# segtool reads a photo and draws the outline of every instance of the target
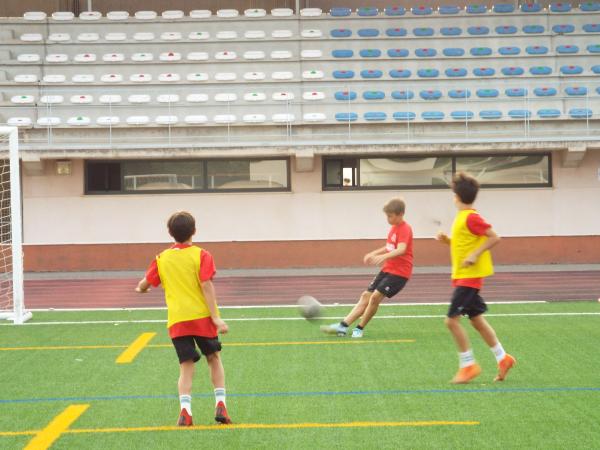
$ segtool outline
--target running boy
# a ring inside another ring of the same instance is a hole
[[[144,278],[140,280],[136,288],[137,293],[146,293],[151,286],[163,285],[168,312],[168,330],[179,359],[180,371],[178,386],[181,411],[178,421],[179,426],[193,426],[191,403],[192,384],[195,364],[200,358],[196,345],[207,359],[214,391],[216,408],[215,421],[225,424],[232,423],[226,410],[224,369],[220,358],[221,344],[218,338],[218,333],[227,333],[229,327],[220,317],[216,301],[216,295],[212,280],[216,272],[214,262],[210,253],[200,247],[192,245],[192,237],[196,231],[194,217],[187,212],[177,212],[170,217],[167,224],[169,233],[175,240],[175,244],[158,255],[148,269]]]
[[[359,323],[352,333],[352,338],[361,338],[365,328],[377,311],[380,304],[384,297],[391,298],[403,289],[412,273],[413,261],[413,236],[411,226],[404,220],[405,208],[405,201],[400,198],[393,198],[386,203],[383,210],[391,227],[388,233],[386,245],[366,254],[363,259],[364,264],[383,265],[381,270],[368,287],[361,295],[357,303],[352,310],[340,323],[321,327],[323,332],[340,336],[346,335],[349,326],[360,317],[362,317]]]
[[[505,352],[494,331],[483,315],[487,310],[487,306],[479,294],[484,278],[493,274],[493,265],[490,250],[501,240],[490,225],[472,208],[480,186],[476,179],[464,173],[458,173],[454,176],[451,187],[454,194],[454,202],[458,211],[453,224],[451,238],[442,232],[438,233],[436,240],[450,245],[452,268],[452,283],[455,288],[445,322],[453,337],[459,351],[459,370],[451,382],[457,384],[467,383],[479,375],[482,369],[476,362],[465,330],[460,323],[461,315],[468,315],[472,325],[480,334],[495,356],[498,364],[498,374],[493,381],[503,381],[516,362],[515,358]]]

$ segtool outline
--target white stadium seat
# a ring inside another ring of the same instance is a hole
[[[290,51],[284,50],[277,50],[271,52],[270,57],[273,59],[288,59],[292,58],[292,54]]]
[[[133,82],[139,83],[148,82],[152,81],[152,75],[147,73],[137,73],[139,74],[134,74],[130,75],[129,80]]]
[[[322,56],[322,51],[317,49],[307,49],[301,51],[301,57],[304,58],[310,59],[311,58],[321,58]]]
[[[117,116],[100,116],[102,117],[98,117],[96,123],[99,125],[105,126],[109,126],[118,125],[120,122],[120,118]]]
[[[166,20],[175,20],[184,18],[184,12],[181,10],[166,10],[161,13],[161,17]]]
[[[243,122],[248,123],[261,123],[265,122],[266,118],[267,117],[263,114],[247,114],[242,117]]]
[[[126,11],[109,11],[106,15],[106,16],[108,20],[117,21],[127,20],[129,17],[129,13]]]
[[[99,102],[102,104],[117,104],[122,102],[122,98],[121,95],[115,94],[104,94],[99,97]]]
[[[142,10],[144,11],[136,11],[134,15],[135,19],[142,20],[155,20],[157,17],[157,13],[154,11],[146,10]]]
[[[307,122],[318,122],[325,121],[327,116],[323,113],[305,113],[303,116],[303,120]]]
[[[293,16],[293,10],[290,8],[275,8],[270,10],[270,12],[273,17],[289,17]]]
[[[261,92],[250,92],[244,94],[244,99],[245,101],[254,102],[262,101],[266,100],[266,94]]]
[[[239,13],[238,10],[234,9],[221,9],[217,11],[217,17],[222,18],[231,18],[238,17]]]
[[[186,97],[186,101],[192,103],[203,103],[208,101],[208,95],[203,93],[191,93],[193,94],[188,94]]]
[[[48,75],[44,75],[42,81],[45,83],[64,83],[66,80],[66,76],[62,74],[46,74]]]
[[[129,125],[144,125],[149,124],[150,120],[148,116],[138,115],[135,116],[130,116],[126,118],[126,123]]]
[[[159,103],[176,103],[180,101],[180,96],[176,94],[161,94],[156,97],[156,101]]]
[[[305,70],[307,71],[303,71],[302,76],[303,79],[322,79],[324,76],[324,72],[320,70]]]
[[[102,17],[102,13],[97,11],[84,11],[79,14],[79,18],[80,20],[89,21],[93,21],[100,20]]]
[[[237,101],[237,94],[233,93],[219,93],[215,95],[214,100],[217,102],[233,102]]]
[[[74,83],[91,83],[95,81],[95,76],[92,74],[76,74],[72,76],[71,81]]]
[[[103,74],[101,77],[101,81],[107,83],[118,83],[123,81],[123,76],[120,74],[110,73],[108,74]]]
[[[187,82],[188,81],[198,82],[203,81],[207,81],[209,77],[207,73],[203,73],[199,72],[197,73],[190,73],[186,75]]]
[[[7,120],[7,125],[19,127],[31,127],[32,123],[31,119],[27,117],[12,117]]]
[[[233,72],[219,72],[214,75],[214,79],[218,81],[233,81],[237,79],[237,74]]]
[[[244,32],[244,37],[247,39],[262,39],[266,37],[265,31],[261,30],[249,30]]]
[[[38,33],[25,33],[20,36],[20,40],[24,42],[42,42],[43,38],[42,34]]]
[[[81,42],[91,42],[98,41],[99,39],[99,34],[97,33],[81,33],[77,36],[77,40]]]
[[[243,76],[245,80],[254,81],[260,80],[264,80],[266,76],[264,72],[246,72]]]
[[[97,59],[96,54],[90,53],[86,53],[82,54],[78,54],[74,56],[74,61],[83,63],[90,62],[95,62]]]
[[[189,14],[190,18],[197,19],[203,19],[210,18],[212,14],[213,13],[209,10],[191,10]]]
[[[220,114],[214,116],[213,119],[214,122],[220,124],[228,124],[235,123],[237,119],[235,115],[233,114]]]
[[[306,29],[301,31],[301,36],[305,38],[321,38],[323,35],[322,31],[317,29]]]
[[[322,10],[319,8],[304,8],[300,10],[300,15],[304,17],[317,17],[322,15]]]
[[[50,54],[46,55],[46,59],[45,57],[46,62],[53,63],[61,63],[66,62],[70,59],[69,58],[67,54],[58,53],[56,54]]]
[[[37,11],[30,11],[24,13],[23,16],[24,19],[30,21],[41,21],[45,20],[47,16],[45,12]]]
[[[292,30],[285,29],[282,29],[278,30],[273,30],[271,33],[271,37],[276,39],[281,38],[290,38],[294,35],[293,34]]]
[[[271,116],[271,120],[276,123],[289,123],[294,122],[295,118],[294,114],[288,113],[277,113],[279,114],[274,114]]]
[[[40,98],[40,103],[53,105],[54,104],[62,104],[64,101],[64,97],[61,95],[45,95]]]
[[[128,102],[134,104],[144,104],[148,103],[152,100],[151,99],[150,95],[146,94],[133,94],[128,96]]]
[[[275,80],[288,80],[293,79],[294,76],[292,72],[284,71],[276,71],[278,72],[274,72],[271,74],[271,78]]]
[[[160,39],[163,40],[170,41],[181,40],[183,35],[179,32],[164,32],[160,34]]]
[[[93,96],[88,94],[81,94],[79,95],[74,95],[70,97],[70,102],[74,104],[88,104],[93,102]]]
[[[73,126],[85,126],[90,125],[91,121],[90,117],[84,116],[74,116],[76,117],[71,117],[67,120],[67,124]]]
[[[230,51],[220,51],[222,52],[218,52],[214,55],[215,59],[222,60],[232,60],[237,58],[237,56],[236,52]]]
[[[191,52],[186,55],[186,59],[190,61],[196,61],[207,60],[209,57],[208,53],[204,52]]]
[[[151,41],[155,39],[155,34],[151,32],[138,32],[133,35],[133,39],[137,41]]]
[[[108,53],[103,55],[102,60],[106,62],[123,62],[125,59],[125,55],[121,53]]]
[[[187,124],[193,125],[204,124],[207,122],[207,117],[204,115],[188,115],[184,117],[184,122]]]
[[[160,125],[173,125],[178,123],[178,117],[174,115],[160,115],[162,116],[158,116],[155,118],[155,122]]]
[[[161,53],[159,56],[159,60],[162,61],[169,61],[169,62],[173,61],[177,61],[181,60],[181,55],[180,53],[172,52],[164,52],[166,53]]]
[[[309,101],[322,100],[326,97],[325,96],[324,92],[314,91],[307,91],[309,92],[304,92],[302,96],[303,99]]]
[[[61,124],[61,119],[58,117],[47,116],[45,117],[39,117],[37,120],[37,125],[45,127],[52,126],[57,126]]]
[[[14,82],[19,83],[37,83],[38,81],[38,76],[34,74],[18,74],[14,76]]]
[[[190,32],[188,35],[188,39],[193,40],[206,40],[210,38],[210,33],[205,31],[196,31],[194,32]]]
[[[51,16],[53,20],[60,21],[72,21],[75,17],[73,12],[69,11],[59,11],[58,12],[54,12]]]
[[[264,51],[256,50],[252,51],[248,51],[244,52],[243,57],[244,59],[255,60],[264,59],[265,55]]]
[[[264,9],[246,9],[244,12],[244,16],[250,18],[254,18],[265,17],[266,15],[266,10]]]
[[[236,31],[228,30],[224,31],[221,31],[217,32],[216,37],[217,39],[224,40],[237,39],[238,36]]]
[[[131,60],[137,62],[146,62],[151,61],[154,59],[154,55],[151,53],[135,53],[131,55]]]
[[[31,95],[17,95],[11,97],[11,103],[16,104],[33,104],[35,100],[35,97]]]
[[[289,101],[294,100],[295,96],[293,92],[276,92],[272,94],[272,100],[279,101]]]
[[[16,57],[18,62],[29,63],[36,63],[40,61],[41,59],[39,54],[20,54]]]
[[[158,79],[161,82],[176,82],[180,81],[181,78],[179,74],[173,73],[161,73],[163,74],[159,74]]]
[[[66,33],[50,33],[48,37],[48,41],[51,42],[67,42],[71,40],[71,38],[70,34]]]
[[[107,33],[104,38],[107,41],[113,42],[114,41],[123,41],[127,40],[127,35],[124,33],[118,32],[114,32],[112,33]]]

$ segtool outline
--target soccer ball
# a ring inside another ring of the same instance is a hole
[[[298,299],[297,303],[301,316],[309,320],[317,318],[321,316],[322,312],[322,306],[318,300],[313,297],[308,295],[304,295]]]

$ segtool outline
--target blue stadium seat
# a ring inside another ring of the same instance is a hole
[[[569,96],[582,96],[587,95],[588,91],[587,87],[582,86],[579,86],[575,87],[569,87],[565,88],[565,93]]]
[[[390,70],[389,74],[391,78],[409,78],[412,74],[410,70],[406,69],[392,69],[394,70]]]
[[[550,96],[555,96],[557,93],[557,89],[550,87],[536,87],[533,92],[537,96],[543,97]]]
[[[509,97],[524,97],[526,96],[528,91],[524,88],[509,88],[505,90],[505,95]]]
[[[457,14],[459,13],[461,8],[457,6],[451,5],[441,5],[443,6],[439,6],[438,11],[439,14],[446,15]]]
[[[506,76],[519,76],[524,74],[524,69],[521,67],[514,66],[512,67],[505,67],[501,69],[502,74]]]
[[[488,56],[492,54],[492,49],[488,47],[476,47],[470,49],[470,54],[473,56]]]
[[[476,76],[493,76],[495,73],[495,69],[494,69],[490,67],[487,67],[483,68],[475,68],[472,73]]]
[[[363,118],[368,121],[379,121],[386,120],[388,115],[384,112],[367,112],[363,114]]]
[[[417,115],[413,112],[407,112],[401,111],[403,112],[394,112],[393,115],[394,120],[395,120],[402,121],[400,120],[407,121],[414,120],[416,116]]]
[[[357,33],[360,37],[375,37],[379,36],[380,33],[378,29],[374,28],[365,28],[363,29],[359,29]]]
[[[537,111],[537,115],[541,118],[555,118],[560,117],[561,113],[560,110],[556,109],[544,108],[546,109],[540,109]]]
[[[583,26],[583,30],[586,32],[591,33],[595,33],[600,32],[600,23],[595,23],[597,24],[587,24]]]
[[[414,28],[413,30],[413,34],[418,37],[433,36],[435,32],[433,28],[429,27],[420,27],[418,28]]]
[[[409,51],[406,49],[388,49],[387,51],[387,55],[394,58],[399,57],[406,57],[409,55]]]
[[[560,45],[556,47],[556,52],[559,54],[574,54],[579,52],[579,47],[575,45]]]
[[[489,34],[489,28],[485,26],[472,26],[467,28],[467,30],[468,34],[477,36],[481,35],[485,35]]]
[[[419,96],[424,100],[437,100],[441,98],[442,94],[440,90],[434,89],[432,90],[422,90],[419,92]]]
[[[334,7],[330,9],[330,15],[334,17],[343,17],[350,16],[351,14],[351,9],[346,7]]]
[[[534,46],[530,46],[526,47],[526,53],[533,55],[539,55],[548,53],[548,48],[544,46],[541,46],[538,45]]]
[[[534,75],[548,75],[552,73],[552,68],[547,66],[536,66],[530,68],[530,73]]]
[[[430,48],[419,48],[415,50],[415,55],[419,57],[433,57],[437,55],[437,50]]]
[[[566,34],[574,32],[575,28],[574,25],[569,24],[566,24],[562,25],[554,25],[551,30],[555,33],[560,34]]]
[[[592,110],[587,108],[573,108],[569,110],[569,114],[571,118],[579,119],[584,118],[590,118],[594,115],[593,114]]]
[[[417,71],[417,75],[422,78],[435,78],[439,76],[439,70],[435,69],[420,69]]]
[[[583,71],[583,67],[575,65],[564,65],[560,67],[560,72],[565,75],[570,75],[581,74]]]
[[[600,11],[600,2],[593,2],[589,2],[581,3],[578,8],[582,11],[591,12]]]
[[[426,111],[421,113],[421,117],[425,120],[443,120],[445,116],[444,112],[438,111]]]
[[[357,96],[356,92],[352,91],[339,91],[334,94],[334,98],[337,100],[344,101],[351,101],[356,100]]]
[[[370,69],[365,69],[360,72],[361,77],[365,79],[374,79],[381,78],[383,74],[384,73],[380,70]]]
[[[384,12],[386,16],[401,16],[405,14],[406,12],[405,8],[401,6],[393,6],[389,7],[386,7],[384,11]]]
[[[404,28],[390,28],[386,29],[386,35],[389,37],[402,37],[407,35],[407,30]]]
[[[371,17],[376,16],[380,13],[379,12],[378,8],[372,7],[361,7],[357,9],[357,15],[361,17]]]
[[[358,115],[356,113],[352,112],[342,112],[340,113],[336,113],[334,118],[338,121],[345,122],[350,122],[355,121],[358,119]]]
[[[550,4],[550,11],[553,12],[558,13],[563,12],[567,12],[571,11],[572,7],[573,6],[569,3],[559,2],[555,2]]]
[[[501,47],[498,49],[498,53],[502,55],[516,55],[520,54],[521,50],[519,47],[509,46],[505,47]]]
[[[502,112],[498,110],[481,110],[479,114],[480,118],[485,119],[498,119],[502,118]]]
[[[515,119],[523,119],[530,118],[531,116],[531,111],[526,109],[512,109],[514,110],[509,110],[508,115],[510,118]]]
[[[495,29],[496,33],[504,35],[509,34],[516,34],[518,30],[515,26],[510,25],[507,25],[503,26],[497,26]]]
[[[391,95],[393,99],[400,100],[409,100],[414,98],[414,92],[410,90],[395,90],[397,91],[393,91]]]
[[[456,111],[452,111],[450,115],[453,119],[458,120],[469,120],[473,118],[475,114],[471,111],[467,110],[458,110]]]
[[[493,98],[498,97],[499,93],[500,92],[496,89],[491,89],[487,88],[489,89],[478,89],[476,92],[477,97],[484,98]]]
[[[470,90],[466,89],[453,89],[448,92],[448,96],[451,98],[456,99],[461,99],[470,98],[471,94]]]
[[[443,51],[444,56],[451,57],[459,57],[464,55],[465,51],[463,48],[445,48]]]
[[[355,73],[351,70],[335,70],[333,73],[333,77],[337,79],[349,79],[354,78]]]
[[[347,49],[337,49],[332,51],[332,56],[335,58],[349,58],[354,56],[354,54],[353,50]]]
[[[352,35],[352,31],[349,29],[332,29],[330,33],[332,37],[338,38],[342,38],[349,37]]]
[[[462,34],[462,29],[459,27],[442,27],[440,30],[441,35],[446,36],[457,36]]]
[[[522,29],[524,33],[529,34],[539,34],[544,33],[545,29],[544,26],[540,25],[524,25]]]
[[[525,4],[521,4],[520,8],[522,12],[528,13],[532,13],[539,12],[542,10],[542,5],[538,3],[523,3]]]
[[[510,13],[514,12],[514,8],[515,9],[513,4],[494,4],[493,7],[493,12],[498,13]]]
[[[487,5],[483,5],[479,4],[481,5],[467,5],[466,10],[467,14],[482,14],[487,12]]]
[[[591,67],[591,71],[595,74],[600,74],[600,65],[596,65]]]
[[[411,8],[411,11],[413,15],[421,15],[419,16],[426,15],[431,15],[433,11],[434,10],[430,7],[426,6],[416,6]]]
[[[359,53],[361,57],[368,58],[376,57],[380,57],[381,55],[381,50],[377,49],[361,49]]]
[[[382,91],[367,91],[363,92],[363,99],[368,100],[381,100],[385,98],[385,93]]]
[[[449,68],[445,70],[445,73],[447,77],[463,77],[467,75],[467,70],[464,68]]]
[[[600,44],[589,44],[586,48],[589,53],[600,53]]]

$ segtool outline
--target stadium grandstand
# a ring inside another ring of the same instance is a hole
[[[474,174],[483,186],[477,205],[505,239],[495,255],[499,264],[598,263],[600,208],[600,2],[478,3],[350,1],[245,2],[241,1],[33,1],[0,4],[0,123],[18,127],[22,162],[23,224],[26,271],[138,270],[169,241],[164,221],[175,210],[189,210],[198,218],[198,241],[207,244],[223,268],[344,267],[361,264],[362,255],[384,236],[387,226],[380,208],[391,196],[402,195],[407,203],[407,218],[415,232],[415,261],[417,265],[447,264],[446,250],[433,242],[439,227],[448,230],[454,214],[448,182],[457,170]]]

